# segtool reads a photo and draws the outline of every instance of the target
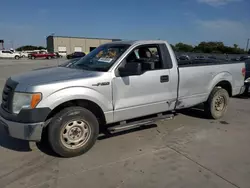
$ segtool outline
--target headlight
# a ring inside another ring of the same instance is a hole
[[[250,77],[246,79],[245,82],[246,83],[250,83]]]
[[[41,101],[42,97],[43,96],[39,93],[24,93],[16,92],[14,93],[13,102],[13,113],[17,114],[23,109],[30,109],[35,108],[37,104]]]

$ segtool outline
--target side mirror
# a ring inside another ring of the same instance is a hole
[[[122,77],[137,75],[141,75],[142,73],[142,67],[140,62],[127,62],[123,68],[123,66],[118,68],[119,75]]]

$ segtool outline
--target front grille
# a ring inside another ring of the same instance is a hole
[[[2,107],[5,111],[10,112],[12,112],[12,103],[14,92],[15,89],[18,83],[14,81],[9,78],[6,82],[5,85],[4,90],[3,88],[2,99]]]

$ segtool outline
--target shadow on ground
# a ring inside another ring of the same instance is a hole
[[[21,140],[13,138],[8,135],[7,134],[5,131],[3,126],[1,124],[0,127],[0,146],[11,150],[22,152],[28,152],[32,151],[31,149],[28,141]]]
[[[206,116],[206,114],[204,110],[204,106],[205,105],[201,104],[196,106],[195,107],[184,109],[178,111],[178,113],[188,116],[196,118],[206,119],[210,119]]]
[[[106,130],[101,130],[99,137],[98,135],[97,141],[101,141],[107,139],[115,137],[120,136],[131,133],[135,132],[149,129],[157,127],[157,125],[155,124],[150,124],[152,125],[148,125],[135,128],[127,130],[117,132],[113,133],[110,133]],[[39,150],[47,155],[55,157],[59,157],[51,148],[48,142],[46,141],[42,142],[36,144],[36,145]],[[46,138],[44,139],[46,140]]]
[[[247,93],[240,95],[234,97],[234,98],[243,99],[250,99],[250,93],[246,94]]]

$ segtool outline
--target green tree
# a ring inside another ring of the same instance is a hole
[[[236,44],[233,45],[235,49],[238,49],[238,45]]]
[[[221,42],[202,42],[197,46],[196,45],[195,50],[196,52],[200,51],[198,52],[210,53],[215,52],[219,53],[223,53],[224,51],[224,44]]]
[[[194,48],[192,45],[190,45],[182,43],[179,43],[175,45],[175,47],[176,51],[185,52],[192,52]]]
[[[176,49],[174,45],[170,44],[174,52],[175,50],[176,52]]]
[[[28,45],[24,45],[26,46],[22,46],[16,49],[18,51],[23,51],[34,50],[38,50],[47,49],[45,47],[41,46],[36,46]]]
[[[249,48],[248,54],[250,54],[250,50]]]

